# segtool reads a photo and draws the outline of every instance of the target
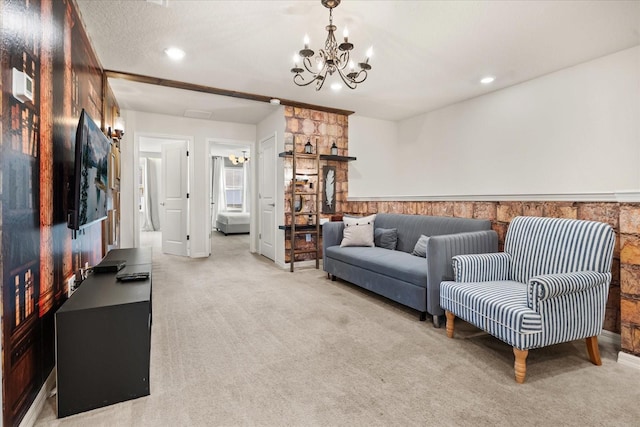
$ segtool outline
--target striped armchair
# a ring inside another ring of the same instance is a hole
[[[602,330],[609,285],[615,236],[611,226],[600,222],[552,218],[516,217],[510,224],[506,235],[504,252],[487,254],[453,256],[454,281],[441,282],[440,305],[445,310],[447,335],[453,337],[455,316],[459,317],[512,346],[515,357],[515,378],[518,383],[525,382],[527,350],[585,338],[590,362],[601,365],[597,339]]]

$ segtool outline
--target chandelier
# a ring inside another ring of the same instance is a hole
[[[242,151],[243,155],[241,156],[229,155],[229,159],[233,165],[242,164],[248,162],[250,159],[246,155],[246,151]]]
[[[367,78],[367,73],[371,68],[369,61],[372,54],[372,48],[368,49],[365,61],[358,64],[359,68],[357,72],[354,62],[350,60],[350,52],[355,46],[348,41],[348,32],[346,28],[343,33],[344,41],[338,45],[334,33],[337,28],[333,23],[332,10],[340,4],[341,0],[321,0],[322,5],[329,9],[329,25],[325,27],[328,33],[324,48],[319,50],[317,54],[309,48],[309,37],[305,36],[303,49],[294,56],[294,66],[291,70],[294,75],[293,82],[299,86],[306,86],[316,82],[316,90],[320,90],[325,82],[327,74],[332,75],[336,72],[350,89],[354,89]],[[310,74],[310,79],[305,81],[306,72]],[[315,67],[310,59],[315,56]]]

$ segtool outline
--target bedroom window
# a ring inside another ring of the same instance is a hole
[[[243,184],[244,186],[243,177],[244,173],[242,167],[225,166],[225,189],[227,205],[226,206],[228,211],[235,211],[233,210],[241,211],[243,206]]]

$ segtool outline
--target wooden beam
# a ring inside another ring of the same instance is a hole
[[[353,111],[339,109],[311,104],[304,103],[292,100],[284,99],[274,96],[268,96],[230,90],[208,86],[160,78],[125,72],[109,70],[105,70],[104,74],[106,78],[115,78],[142,83],[193,91],[201,92],[210,94],[270,103],[271,99],[279,99],[281,105],[310,109],[345,115],[350,115],[354,113]]]

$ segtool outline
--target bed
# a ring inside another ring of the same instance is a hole
[[[216,220],[216,229],[226,235],[231,234],[235,234],[250,233],[250,214],[242,212],[218,212]]]

